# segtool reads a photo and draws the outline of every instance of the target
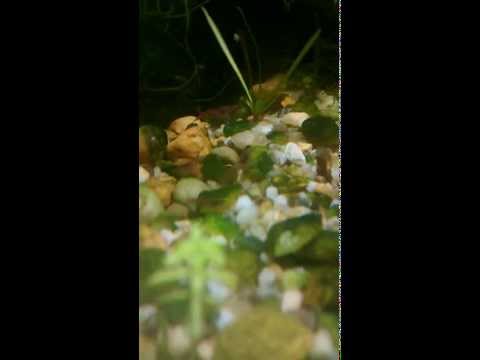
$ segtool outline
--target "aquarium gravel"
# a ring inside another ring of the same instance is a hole
[[[312,125],[310,120],[338,122],[338,113],[332,107],[338,106],[336,98],[320,90],[314,103],[318,110],[313,114],[287,107],[264,115],[259,119],[232,118],[230,123],[214,125],[195,116],[185,116],[176,120],[165,131],[167,140],[162,155],[154,156],[147,151],[159,151],[159,147],[144,147],[150,161],[141,161],[139,169],[140,202],[140,266],[145,268],[140,291],[140,324],[149,323],[149,332],[141,331],[141,343],[151,342],[163,358],[194,358],[192,354],[202,359],[230,359],[273,360],[292,353],[283,337],[293,338],[300,359],[335,359],[337,331],[322,320],[326,316],[337,320],[338,268],[338,254],[330,239],[338,235],[339,178],[340,174],[338,152],[328,126],[323,134],[323,124]],[[303,126],[308,123],[317,130],[321,141],[312,141],[312,135],[306,136]],[[303,99],[300,93],[284,102],[290,105]],[[241,330],[246,326],[255,326],[248,335]],[[239,344],[257,349],[238,349]],[[274,331],[284,327],[285,333]]]

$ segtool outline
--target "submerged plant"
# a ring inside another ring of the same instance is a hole
[[[223,52],[232,67],[244,90],[247,98],[246,103],[251,113],[256,116],[257,115],[265,112],[274,104],[278,97],[278,94],[266,101],[261,101],[253,96],[248,87],[246,82],[229,49],[219,29],[205,8],[202,6],[201,8],[213,33]],[[316,42],[320,34],[320,30],[317,30],[309,39],[291,65],[285,77],[283,78],[278,87],[280,90],[288,81],[306,55]],[[255,40],[242,11],[238,8],[250,34],[254,42],[258,59],[258,51]],[[243,49],[245,57],[249,59],[244,45]],[[251,68],[250,64],[246,64],[249,72],[251,72]]]
[[[181,242],[167,257],[165,262],[166,268],[155,273],[148,279],[148,285],[153,286],[157,286],[169,283],[185,281],[189,284],[190,310],[190,328],[193,339],[197,340],[204,334],[204,304],[207,282],[211,280],[219,281],[231,287],[235,287],[237,280],[235,275],[225,269],[226,260],[224,250],[222,245],[208,238],[203,229],[199,224],[193,224],[189,237]]]
[[[242,74],[239,69],[225,41],[219,29],[205,8],[202,6],[201,8],[206,18],[208,23],[218,42],[221,48],[228,60],[244,89],[248,99],[247,104],[252,110],[254,100],[247,86]]]

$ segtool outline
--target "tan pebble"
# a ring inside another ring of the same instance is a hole
[[[184,116],[186,117],[182,117],[175,120],[170,124],[169,129],[170,130],[178,134],[179,134],[186,130],[188,126],[192,125],[193,123],[197,124],[202,123],[200,119],[194,116]]]
[[[157,232],[152,230],[151,228],[144,224],[140,224],[140,237],[139,237],[141,248],[156,248],[164,250],[168,249],[167,248],[167,243],[165,239]]]
[[[172,199],[172,195],[175,189],[176,185],[176,179],[170,176],[166,175],[166,176],[154,177],[148,178],[147,184],[158,196],[162,202],[165,207],[169,205]]]
[[[296,99],[289,95],[287,95],[281,102],[281,106],[284,108],[290,106],[290,105],[294,105],[296,103]]]
[[[312,144],[304,142],[298,142],[297,144],[303,152],[304,151],[308,151],[312,149]]]

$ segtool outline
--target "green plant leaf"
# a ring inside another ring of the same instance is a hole
[[[186,268],[176,268],[178,269],[161,270],[157,271],[148,278],[147,282],[147,286],[156,286],[165,284],[178,281],[188,277],[188,272]]]
[[[299,54],[290,67],[284,79],[285,84],[291,76],[299,65],[305,56],[313,46],[319,36],[321,31],[317,30],[309,39],[302,49]]]
[[[250,108],[253,104],[253,99],[242,75],[232,55],[229,50],[227,45],[219,29],[205,8],[202,6],[201,8],[213,33],[221,48],[228,60],[234,71],[242,85],[248,98]]]

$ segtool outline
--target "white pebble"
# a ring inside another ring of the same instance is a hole
[[[256,205],[255,207],[254,203],[252,207],[244,208],[240,209],[236,217],[236,222],[240,225],[250,224],[256,220],[258,211],[257,210]]]
[[[269,257],[267,253],[263,252],[262,252],[259,257],[262,262],[267,263],[269,262]]]
[[[157,310],[154,306],[150,305],[144,305],[139,307],[139,321],[142,322],[143,322],[151,318],[157,314]]]
[[[317,184],[315,191],[326,195],[332,197],[330,198],[335,198],[337,194],[338,191],[337,190],[332,184],[328,183],[321,183]]]
[[[266,190],[266,197],[273,201],[278,195],[278,189],[274,186],[268,186]]]
[[[258,238],[259,240],[264,241],[266,240],[267,236],[267,232],[260,224],[254,223],[250,226],[249,230],[249,234]],[[253,221],[257,220],[256,216],[254,220],[253,218]]]
[[[210,295],[213,299],[213,300],[217,302],[221,302],[225,300],[230,294],[231,293],[229,288],[222,284],[216,281],[211,280],[207,283],[207,287]]]
[[[219,315],[216,320],[215,323],[218,329],[222,329],[230,324],[235,320],[235,316],[229,309],[223,308],[220,311]]]
[[[239,162],[240,158],[236,151],[231,148],[227,146],[222,146],[218,147],[215,147],[211,152],[223,158],[228,160],[232,163],[234,164]]]
[[[276,150],[273,150],[271,154],[274,162],[279,165],[284,165],[287,160],[287,158],[284,152]]]
[[[298,194],[298,198],[301,205],[309,207],[312,206],[312,202],[311,200],[305,192],[301,192],[299,193]]]
[[[231,138],[231,140],[238,149],[242,150],[251,145],[267,145],[268,141],[264,134],[254,132],[250,130],[247,130],[233,135]]]
[[[308,114],[304,112],[291,112],[284,115],[281,119],[281,120],[284,124],[292,126],[299,127],[302,125],[305,120],[309,118]]]
[[[336,350],[334,346],[332,338],[327,330],[321,329],[315,335],[313,341],[311,352],[313,356],[319,357],[334,358],[336,354]]]
[[[288,200],[286,196],[284,195],[279,195],[272,201],[274,201],[274,205],[278,207],[284,207],[282,208],[288,207]]]
[[[271,123],[264,121],[260,121],[253,129],[252,127],[252,131],[262,134],[266,135],[270,133],[273,129],[273,125]]]
[[[259,273],[258,278],[259,287],[267,287],[272,285],[275,281],[277,277],[276,273],[272,270],[266,267]]]
[[[283,294],[281,307],[283,312],[287,312],[299,310],[301,307],[303,299],[303,295],[301,291],[297,290],[288,290],[283,293]]]
[[[331,231],[338,231],[339,229],[339,221],[337,217],[335,216],[328,219],[324,219],[323,224],[323,226],[324,230]]]
[[[242,150],[249,146],[253,143],[255,138],[255,134],[251,131],[247,130],[247,131],[240,132],[232,136],[231,139],[233,143],[237,148]]]
[[[287,217],[290,218],[302,216],[308,214],[312,212],[312,209],[302,206],[294,206],[296,207],[289,208],[286,212]]]
[[[312,181],[310,181],[307,186],[306,189],[309,192],[315,192],[319,183]]]
[[[140,165],[139,170],[139,183],[143,183],[147,181],[150,177],[150,175],[148,171],[142,167]]]
[[[286,157],[289,161],[305,163],[306,159],[302,151],[299,146],[295,143],[290,142],[286,145],[285,152]]]
[[[205,340],[200,343],[197,347],[197,352],[199,356],[202,360],[209,360],[213,359],[214,351],[214,345],[212,341],[210,340]]]
[[[160,234],[162,237],[167,243],[169,245],[172,243],[178,238],[180,234],[179,233],[175,233],[168,229],[162,229],[161,231],[160,229]]]
[[[239,211],[246,208],[250,208],[255,206],[255,204],[248,195],[241,195],[237,200],[235,206],[235,210]]]
[[[162,173],[161,169],[157,166],[154,169],[154,176],[156,177],[160,177],[160,176]]]
[[[180,325],[176,325],[168,329],[168,348],[171,353],[175,355],[179,355],[184,353],[190,348],[191,341],[190,337],[186,328]]]
[[[284,217],[279,209],[272,209],[266,211],[262,218],[262,222],[267,228],[268,229],[276,223],[283,220]]]
[[[280,295],[276,285],[277,274],[272,270],[267,267],[265,267],[258,276],[258,280],[257,295],[262,298],[270,297]]]

